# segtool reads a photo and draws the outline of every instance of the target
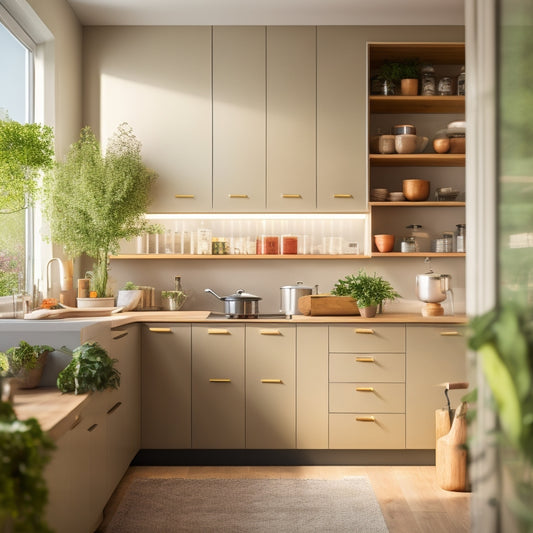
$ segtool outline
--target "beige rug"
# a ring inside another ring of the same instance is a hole
[[[313,532],[387,533],[388,529],[369,481],[364,477],[351,477],[341,480],[306,480],[284,479],[273,480],[233,479],[136,479],[129,487],[105,533],[122,533],[225,532],[229,533],[246,532],[277,532],[303,533]]]

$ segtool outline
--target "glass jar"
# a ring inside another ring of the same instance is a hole
[[[420,252],[420,243],[418,238],[417,237],[421,234],[422,226],[417,224],[412,224],[405,227],[409,230],[409,235],[407,236],[413,240],[409,242],[414,242],[415,250],[414,248],[413,252]]]
[[[401,252],[404,253],[412,253],[416,252],[416,241],[414,237],[406,237],[402,240],[401,245]]]
[[[454,249],[455,252],[459,252],[463,253],[466,252],[466,224],[457,224],[456,227],[454,243],[455,244]]]
[[[465,83],[466,79],[465,72],[465,68],[464,64],[461,68],[461,69],[460,73],[457,78],[457,95],[461,95],[464,96],[465,94]]]
[[[442,252],[444,253],[448,253],[453,252],[453,248],[454,234],[453,232],[443,232],[442,237],[442,248],[443,246]]]
[[[421,96],[431,96],[435,95],[436,91],[436,87],[435,72],[434,67],[430,65],[426,65],[421,69],[422,75],[422,83]]]
[[[452,91],[453,85],[452,78],[448,76],[441,77],[438,83],[438,95],[443,96],[448,96],[452,95]]]

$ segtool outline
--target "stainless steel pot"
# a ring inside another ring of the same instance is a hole
[[[280,312],[285,314],[288,317],[298,314],[302,314],[298,308],[298,299],[303,296],[311,295],[313,292],[313,287],[308,286],[304,286],[302,281],[298,281],[296,285],[290,286],[284,286],[280,287]],[[317,293],[318,291],[318,284],[314,288]]]
[[[247,293],[242,289],[237,290],[235,294],[222,297],[218,295],[211,289],[208,288],[204,291],[210,293],[220,300],[224,302],[224,311],[227,318],[246,319],[258,318],[259,313],[258,309],[260,297]]]

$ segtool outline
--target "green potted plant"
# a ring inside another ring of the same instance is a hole
[[[166,300],[167,305],[164,307],[168,307],[168,310],[173,311],[179,310],[184,304],[187,297],[183,291],[177,290],[165,290],[161,292],[161,296],[163,300]]]
[[[4,352],[0,352],[0,368],[9,372],[16,381],[16,386],[23,389],[34,388],[38,386],[45,366],[48,354],[55,350],[51,346],[43,345],[31,345],[25,341],[20,341],[18,346],[11,347]]]
[[[386,60],[379,67],[377,77],[381,84],[381,93],[388,96],[397,94],[398,88],[398,84],[401,79],[401,65],[399,62]]]
[[[369,275],[361,269],[356,275],[347,275],[344,279],[340,279],[335,285],[330,294],[341,296],[351,296],[356,302],[362,317],[369,318],[375,316],[378,306],[387,300],[392,301],[401,296],[393,289],[390,283],[377,274]]]
[[[83,128],[78,141],[71,146],[63,162],[58,162],[53,172],[47,174],[44,181],[44,211],[50,223],[50,236],[52,241],[63,245],[68,256],[77,256],[84,253],[95,260],[90,276],[91,290],[98,297],[108,297],[108,281],[109,255],[118,252],[120,239],[129,239],[139,235],[147,230],[148,225],[144,217],[150,198],[150,188],[156,176],[154,172],[145,167],[142,161],[140,143],[129,126],[124,122],[117,129],[104,152],[90,127]]]
[[[130,281],[127,281],[124,285],[118,292],[117,299],[117,306],[122,307],[123,311],[129,311],[135,309],[138,305],[140,301],[142,296],[142,292],[137,285]]]
[[[400,85],[401,95],[406,96],[416,96],[418,93],[418,88],[420,73],[420,61],[416,58],[409,58],[411,59],[406,59],[400,63]]]

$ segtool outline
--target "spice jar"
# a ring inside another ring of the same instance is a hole
[[[422,74],[422,83],[421,96],[431,96],[435,95],[436,89],[435,71],[433,66],[429,65],[425,65],[421,70]]]
[[[465,72],[465,68],[464,64],[461,68],[461,69],[460,73],[457,78],[457,95],[461,95],[464,96],[465,94],[465,83],[466,79]]]
[[[257,254],[262,255],[274,255],[279,254],[279,237],[276,235],[262,235],[258,238],[257,245]]]
[[[413,240],[408,242],[414,242],[414,248],[413,252],[419,252],[420,250],[420,243],[417,237],[421,235],[422,226],[417,224],[412,224],[405,227],[409,230],[409,238]]]
[[[454,252],[460,252],[464,253],[466,250],[466,224],[457,224],[454,239]]]
[[[298,254],[298,237],[295,235],[282,235],[281,240],[281,255],[294,254]]]
[[[416,252],[416,241],[414,237],[406,237],[402,240],[401,245],[401,252],[406,253],[412,253]]]
[[[448,96],[452,95],[452,86],[453,88],[452,78],[448,76],[441,77],[438,83],[438,89],[437,91],[439,96]]]

